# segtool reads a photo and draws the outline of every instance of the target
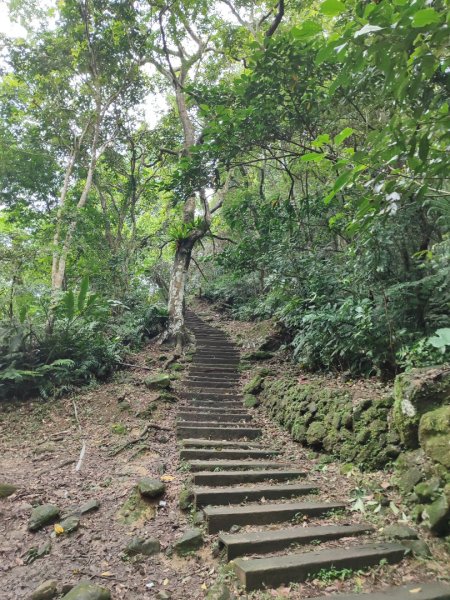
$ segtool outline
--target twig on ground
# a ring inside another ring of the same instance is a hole
[[[75,471],[79,471],[81,469],[82,463],[86,453],[86,442],[83,438],[83,432],[81,426],[78,416],[77,406],[74,399],[72,401],[74,409],[75,418],[78,425],[79,430],[82,437],[82,446],[77,464],[76,463]]]
[[[50,472],[69,465],[74,463],[77,461],[74,459],[68,459],[58,464],[58,465],[47,468],[39,472],[39,476],[48,472]]]

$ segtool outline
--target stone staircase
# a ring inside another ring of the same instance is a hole
[[[361,569],[377,565],[382,561],[392,564],[404,559],[405,549],[401,544],[373,542],[359,544],[356,537],[369,535],[374,530],[369,524],[297,525],[305,515],[309,521],[332,512],[346,510],[346,502],[324,502],[319,499],[303,501],[301,497],[320,491],[307,481],[307,474],[286,462],[281,453],[258,441],[264,432],[252,424],[252,417],[243,407],[239,387],[239,354],[225,334],[189,312],[186,321],[195,336],[197,349],[185,384],[184,401],[178,414],[177,435],[181,443],[180,458],[189,463],[193,478],[195,507],[204,511],[208,534],[216,534],[228,560],[233,562],[235,572],[243,587],[248,591],[303,581],[324,569]],[[437,600],[450,599],[450,587],[437,583],[406,586],[368,594],[335,595],[336,600],[365,599],[369,600],[396,599]],[[345,547],[322,548],[301,553],[301,545],[342,539],[346,538]],[[348,545],[348,538],[355,538],[354,544]]]

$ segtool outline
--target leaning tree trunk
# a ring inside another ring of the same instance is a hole
[[[184,305],[186,281],[195,239],[187,238],[179,241],[175,255],[170,282],[168,306],[169,320],[167,341],[175,343],[177,351],[181,351],[183,346],[188,338],[187,330],[184,323]]]

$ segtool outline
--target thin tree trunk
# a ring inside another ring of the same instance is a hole
[[[169,289],[168,311],[169,315],[168,336],[168,340],[176,342],[177,352],[181,350],[187,338],[187,334],[184,322],[184,308],[185,290],[188,270],[191,260],[193,246],[195,241],[189,238],[180,241],[176,251],[173,265]]]

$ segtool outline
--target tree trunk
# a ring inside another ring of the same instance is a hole
[[[192,251],[195,241],[189,238],[180,241],[176,251],[173,265],[169,290],[169,299],[168,304],[169,320],[167,341],[175,342],[177,351],[181,351],[184,344],[188,338],[187,331],[184,322],[184,303],[187,275],[191,259]]]

